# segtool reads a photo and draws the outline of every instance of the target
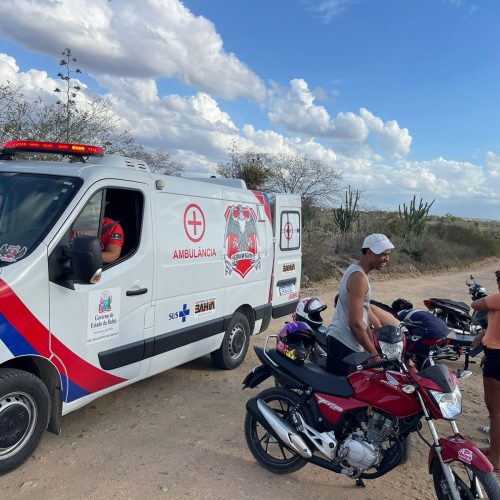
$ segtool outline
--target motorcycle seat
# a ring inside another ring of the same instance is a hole
[[[437,306],[448,307],[454,309],[458,309],[464,312],[469,313],[470,309],[469,305],[463,302],[451,300],[452,299],[431,298],[430,300],[434,302]]]
[[[326,348],[327,342],[327,336],[326,331],[327,333],[327,328],[323,327],[320,327],[315,333],[315,339],[317,343]]]
[[[347,397],[352,396],[353,392],[352,387],[346,378],[329,373],[313,363],[307,362],[303,364],[299,364],[287,358],[282,354],[274,349],[268,351],[269,357],[281,367],[315,391],[326,394]]]

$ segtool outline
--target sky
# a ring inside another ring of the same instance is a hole
[[[188,174],[205,175],[214,172],[218,163],[227,161],[230,148],[253,152],[302,154],[342,171],[341,186],[361,190],[364,208],[390,210],[409,203],[414,194],[428,203],[435,200],[430,213],[500,220],[500,37],[498,29],[500,2],[492,0],[184,0],[0,0],[0,81],[22,86],[24,94],[54,100],[60,54],[65,47],[70,47],[83,73],[81,97],[108,97],[120,122],[146,147],[166,149]]]

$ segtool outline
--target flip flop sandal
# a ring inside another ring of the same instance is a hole
[[[482,439],[481,440],[481,441],[487,444],[491,444],[490,439],[488,438],[484,438]]]
[[[482,426],[477,428],[478,431],[484,434],[489,434],[490,432],[490,426]]]

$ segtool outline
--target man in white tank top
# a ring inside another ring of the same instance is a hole
[[[368,275],[373,269],[383,269],[389,261],[389,257],[394,246],[384,234],[371,234],[365,238],[362,248],[362,256],[358,262],[348,267],[344,274],[340,284],[338,301],[333,318],[327,333],[327,370],[340,375],[347,375],[348,366],[341,361],[344,357],[353,352],[361,352],[365,351],[373,355],[377,353],[371,337],[367,331],[370,311],[371,287]]]

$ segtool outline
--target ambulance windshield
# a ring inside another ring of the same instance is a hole
[[[49,175],[43,175],[23,173],[0,173],[0,266],[4,266],[15,262],[27,256],[37,245],[52,227],[55,222],[71,200],[83,182],[77,178]]]

